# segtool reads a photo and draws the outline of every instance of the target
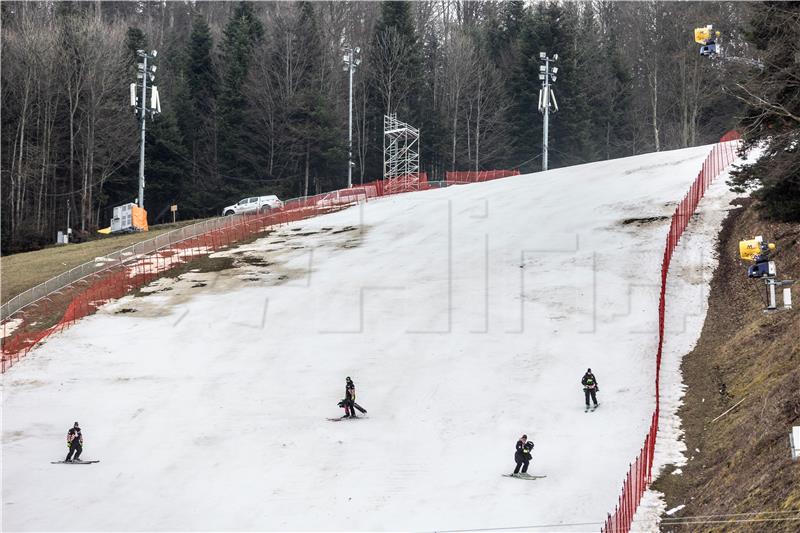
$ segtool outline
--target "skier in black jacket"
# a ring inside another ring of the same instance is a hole
[[[68,430],[67,437],[67,445],[69,449],[68,455],[66,457],[65,462],[72,462],[74,453],[74,461],[80,461],[80,455],[82,451],[83,438],[79,424],[76,420],[73,427]]]
[[[595,408],[598,404],[596,394],[599,390],[598,384],[596,379],[590,368],[588,368],[581,381],[581,383],[584,387],[586,407],[589,408],[590,404],[590,397],[593,402]]]
[[[356,412],[354,406],[356,394],[354,384],[350,377],[347,377],[346,380],[345,397],[344,402],[345,414],[344,418],[357,418]]]
[[[531,451],[534,446],[533,442],[528,442],[527,435],[523,434],[516,444],[515,458],[516,466],[512,476],[528,477],[527,470],[529,466],[529,463],[532,458]]]

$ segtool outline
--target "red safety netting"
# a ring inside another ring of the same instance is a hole
[[[603,528],[602,533],[628,533],[643,494],[652,479],[652,470],[660,410],[660,372],[664,335],[667,278],[672,255],[698,204],[712,181],[736,159],[736,142],[740,137],[736,131],[727,133],[713,149],[704,162],[696,179],[674,213],[666,242],[661,271],[661,284],[658,310],[659,318],[658,326],[659,338],[656,356],[655,393],[656,404],[648,433],[645,438],[643,446],[635,460],[629,466],[629,470],[624,481],[618,503],[613,513],[609,513]]]
[[[520,175],[520,171],[517,169],[512,170],[501,170],[479,171],[446,171],[446,182],[468,183],[481,182],[512,176]]]
[[[237,216],[213,221],[214,229],[198,233],[181,229],[170,233],[165,239],[158,238],[135,245],[127,256],[123,254],[103,265],[94,265],[90,274],[67,286],[48,294],[7,317],[0,326],[2,353],[0,360],[0,372],[4,372],[48,336],[73,324],[79,319],[91,314],[108,301],[119,298],[154,280],[175,267],[256,236],[273,227],[343,209],[351,205],[384,196],[456,185],[464,182],[429,182],[424,172],[416,175],[390,180],[380,180],[346,189],[286,201],[282,207],[264,214]],[[513,175],[506,171],[487,171],[481,181]]]

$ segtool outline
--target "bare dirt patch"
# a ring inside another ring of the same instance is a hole
[[[633,218],[624,219],[622,222],[623,225],[628,225],[633,224],[642,225],[669,219],[669,217],[665,216],[653,216],[655,217]]]
[[[354,226],[346,226],[342,228],[334,231],[331,231],[331,234],[337,234],[359,230],[359,228]]]
[[[797,339],[800,328],[800,313],[796,310],[764,314],[761,294],[764,283],[746,278],[746,263],[738,258],[738,241],[760,235],[777,244],[776,261],[780,278],[800,279],[800,226],[760,220],[752,200],[744,200],[741,207],[732,211],[723,226],[718,247],[720,262],[711,283],[708,314],[697,347],[683,358],[682,371],[687,390],[679,415],[682,420],[689,459],[681,474],[673,475],[670,468],[655,481],[654,488],[665,493],[667,508],[687,506],[672,517],[742,513],[758,513],[747,518],[768,518],[778,512],[796,511],[800,517],[800,465],[791,461],[787,440],[792,425],[800,425],[800,343]],[[798,521],[772,521],[695,524],[687,525],[661,525],[664,531],[796,531]]]

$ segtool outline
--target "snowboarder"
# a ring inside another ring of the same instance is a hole
[[[344,404],[345,412],[344,418],[357,418],[356,412],[354,406],[356,396],[355,387],[352,379],[348,376],[346,379],[346,383]]]
[[[598,384],[596,379],[590,368],[588,368],[581,381],[584,388],[586,408],[590,408],[590,397],[593,402],[594,407],[596,408],[598,404],[596,394],[599,390]]]
[[[65,462],[72,462],[74,453],[74,461],[80,461],[80,457],[82,450],[83,438],[79,424],[76,420],[73,427],[68,430],[67,437],[67,445],[69,449],[68,455],[66,457]]]
[[[528,477],[527,471],[529,466],[529,463],[532,458],[531,450],[533,449],[534,445],[532,442],[528,442],[527,435],[523,434],[516,444],[515,458],[516,466],[512,476]]]

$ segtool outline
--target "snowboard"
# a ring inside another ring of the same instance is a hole
[[[533,480],[545,478],[548,476],[544,475],[539,475],[521,476],[510,474],[503,474],[503,477],[509,477],[518,479],[529,480]]]
[[[367,410],[365,409],[357,403],[353,402],[353,406],[360,412],[363,414],[367,414]],[[338,405],[340,407],[344,407],[344,401],[346,400],[341,400]]]
[[[85,461],[81,460],[75,461],[74,460],[69,462],[65,461],[55,461],[50,463],[53,464],[91,464],[98,463],[101,461],[97,460],[93,460]]]
[[[327,420],[335,422],[347,420],[353,420],[353,419],[348,417],[346,419],[343,415],[342,417],[331,418],[327,418]],[[366,417],[360,416],[362,417],[356,417],[355,419],[364,419],[368,417]]]

